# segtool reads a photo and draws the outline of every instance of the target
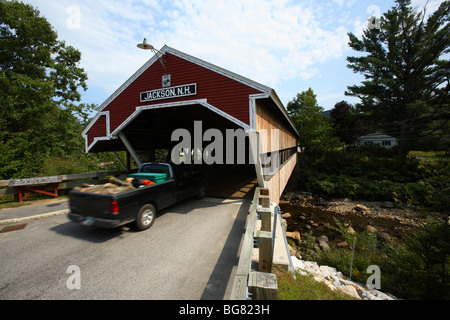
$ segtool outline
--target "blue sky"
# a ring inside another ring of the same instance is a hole
[[[332,109],[336,103],[342,100],[354,103],[359,100],[343,95],[348,86],[359,83],[363,78],[347,68],[346,57],[356,54],[348,46],[348,31],[360,36],[370,16],[378,17],[395,5],[393,0],[358,1],[354,0],[294,0],[170,0],[166,1],[148,0],[137,1],[121,0],[23,0],[38,9],[54,27],[60,39],[80,50],[82,54],[81,66],[88,74],[88,90],[82,94],[82,102],[100,104],[106,99],[140,67],[151,57],[149,51],[140,50],[135,46],[145,38],[159,50],[166,44],[174,48],[207,61],[273,88],[285,106],[299,92],[312,88],[320,105],[326,110]],[[433,12],[444,0],[428,0],[427,13]],[[413,7],[422,8],[427,0],[412,0]]]

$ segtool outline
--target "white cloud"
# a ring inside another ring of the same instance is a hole
[[[135,47],[145,37],[157,48],[168,45],[273,87],[279,85],[282,81],[296,78],[307,79],[320,73],[316,65],[343,56],[347,41],[346,30],[342,25],[330,22],[315,6],[284,0],[273,1],[267,0],[250,1],[232,0],[206,0],[142,1],[138,3],[134,1],[103,0],[99,1],[52,1],[36,0],[31,3],[37,5],[58,31],[60,38],[82,51],[82,65],[88,73],[89,81],[103,87],[109,92],[113,91],[150,57],[148,52],[142,52]],[[80,28],[76,30],[68,29],[66,23],[69,16],[66,11],[67,7],[73,5],[80,6],[81,19]]]

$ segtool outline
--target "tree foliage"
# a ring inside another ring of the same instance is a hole
[[[358,142],[358,138],[363,135],[368,133],[367,128],[359,118],[359,114],[357,113],[355,109],[352,105],[345,101],[341,101],[336,103],[334,107],[330,113],[330,117],[333,122],[333,128],[335,129],[335,133],[339,140],[344,143],[348,146],[355,146]]]
[[[76,150],[81,153],[84,145],[80,135],[83,119],[85,122],[94,105],[77,104],[81,98],[80,89],[86,90],[87,73],[78,66],[82,55],[78,50],[58,39],[56,32],[48,21],[32,6],[15,1],[0,1],[0,153],[0,179],[7,179],[17,177],[26,177],[37,173],[50,157],[64,156]]]
[[[365,78],[361,85],[350,86],[346,94],[360,98],[362,102],[356,106],[373,121],[373,128],[396,137],[400,139],[400,150],[406,155],[407,142],[416,142],[424,137],[446,137],[450,135],[449,127],[450,115],[449,109],[450,63],[447,58],[450,51],[449,42],[449,24],[450,2],[445,0],[437,10],[426,19],[426,8],[422,13],[413,8],[410,0],[396,0],[396,5],[381,17],[380,28],[366,28],[361,39],[349,32],[349,46],[363,55],[347,57],[348,65],[354,72],[363,74]]]
[[[311,88],[298,94],[293,100],[288,103],[287,108],[288,113],[296,125],[300,137],[299,140],[301,151],[318,158],[322,157],[326,151],[328,151],[338,147],[339,143],[338,139],[333,135],[333,131],[331,121],[326,117],[323,114],[324,109],[318,105],[316,96]]]

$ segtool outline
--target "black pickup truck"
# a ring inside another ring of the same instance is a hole
[[[68,216],[70,220],[85,225],[92,225],[103,228],[113,228],[133,222],[137,230],[145,230],[151,227],[158,211],[191,197],[196,196],[200,199],[204,197],[207,188],[205,177],[201,174],[188,169],[185,165],[177,165],[166,163],[143,163],[136,174],[128,175],[137,179],[152,179],[155,183],[114,194],[104,194],[76,191],[70,191],[69,196],[70,212]]]

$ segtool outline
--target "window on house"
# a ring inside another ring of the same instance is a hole
[[[389,140],[384,140],[383,142],[382,140],[382,145],[385,146],[390,146],[391,145],[391,141]]]

